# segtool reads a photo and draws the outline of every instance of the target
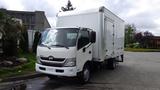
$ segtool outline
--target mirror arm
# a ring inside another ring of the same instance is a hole
[[[93,43],[89,42],[91,43],[86,47],[84,48],[87,48]]]

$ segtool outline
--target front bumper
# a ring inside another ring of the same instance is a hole
[[[62,76],[72,77],[77,76],[77,68],[75,67],[57,67],[47,66],[36,63],[36,71],[42,73],[49,74],[53,75]]]

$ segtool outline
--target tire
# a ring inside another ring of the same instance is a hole
[[[115,59],[116,58],[111,58],[113,59],[108,59],[107,65],[108,69],[113,70],[117,67],[117,63]]]
[[[58,79],[58,77],[54,75],[47,75],[49,79]]]
[[[89,65],[85,65],[82,72],[79,73],[78,78],[81,84],[85,84],[85,83],[89,82],[90,78],[90,70]]]

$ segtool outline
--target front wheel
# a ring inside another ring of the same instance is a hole
[[[78,77],[80,81],[80,83],[82,83],[83,84],[88,82],[90,78],[90,69],[88,65],[85,65],[82,72],[80,73]]]

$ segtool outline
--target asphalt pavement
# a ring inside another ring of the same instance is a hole
[[[124,62],[123,63],[119,63],[118,67],[114,70],[108,70],[104,68],[98,70],[93,73],[91,79],[89,83],[87,84],[82,85],[78,83],[76,79],[70,79],[63,78],[56,80],[51,80],[48,78],[44,76],[43,77],[39,77],[32,79],[18,81],[12,82],[1,83],[0,86],[0,90],[160,90],[160,52],[125,52]]]

